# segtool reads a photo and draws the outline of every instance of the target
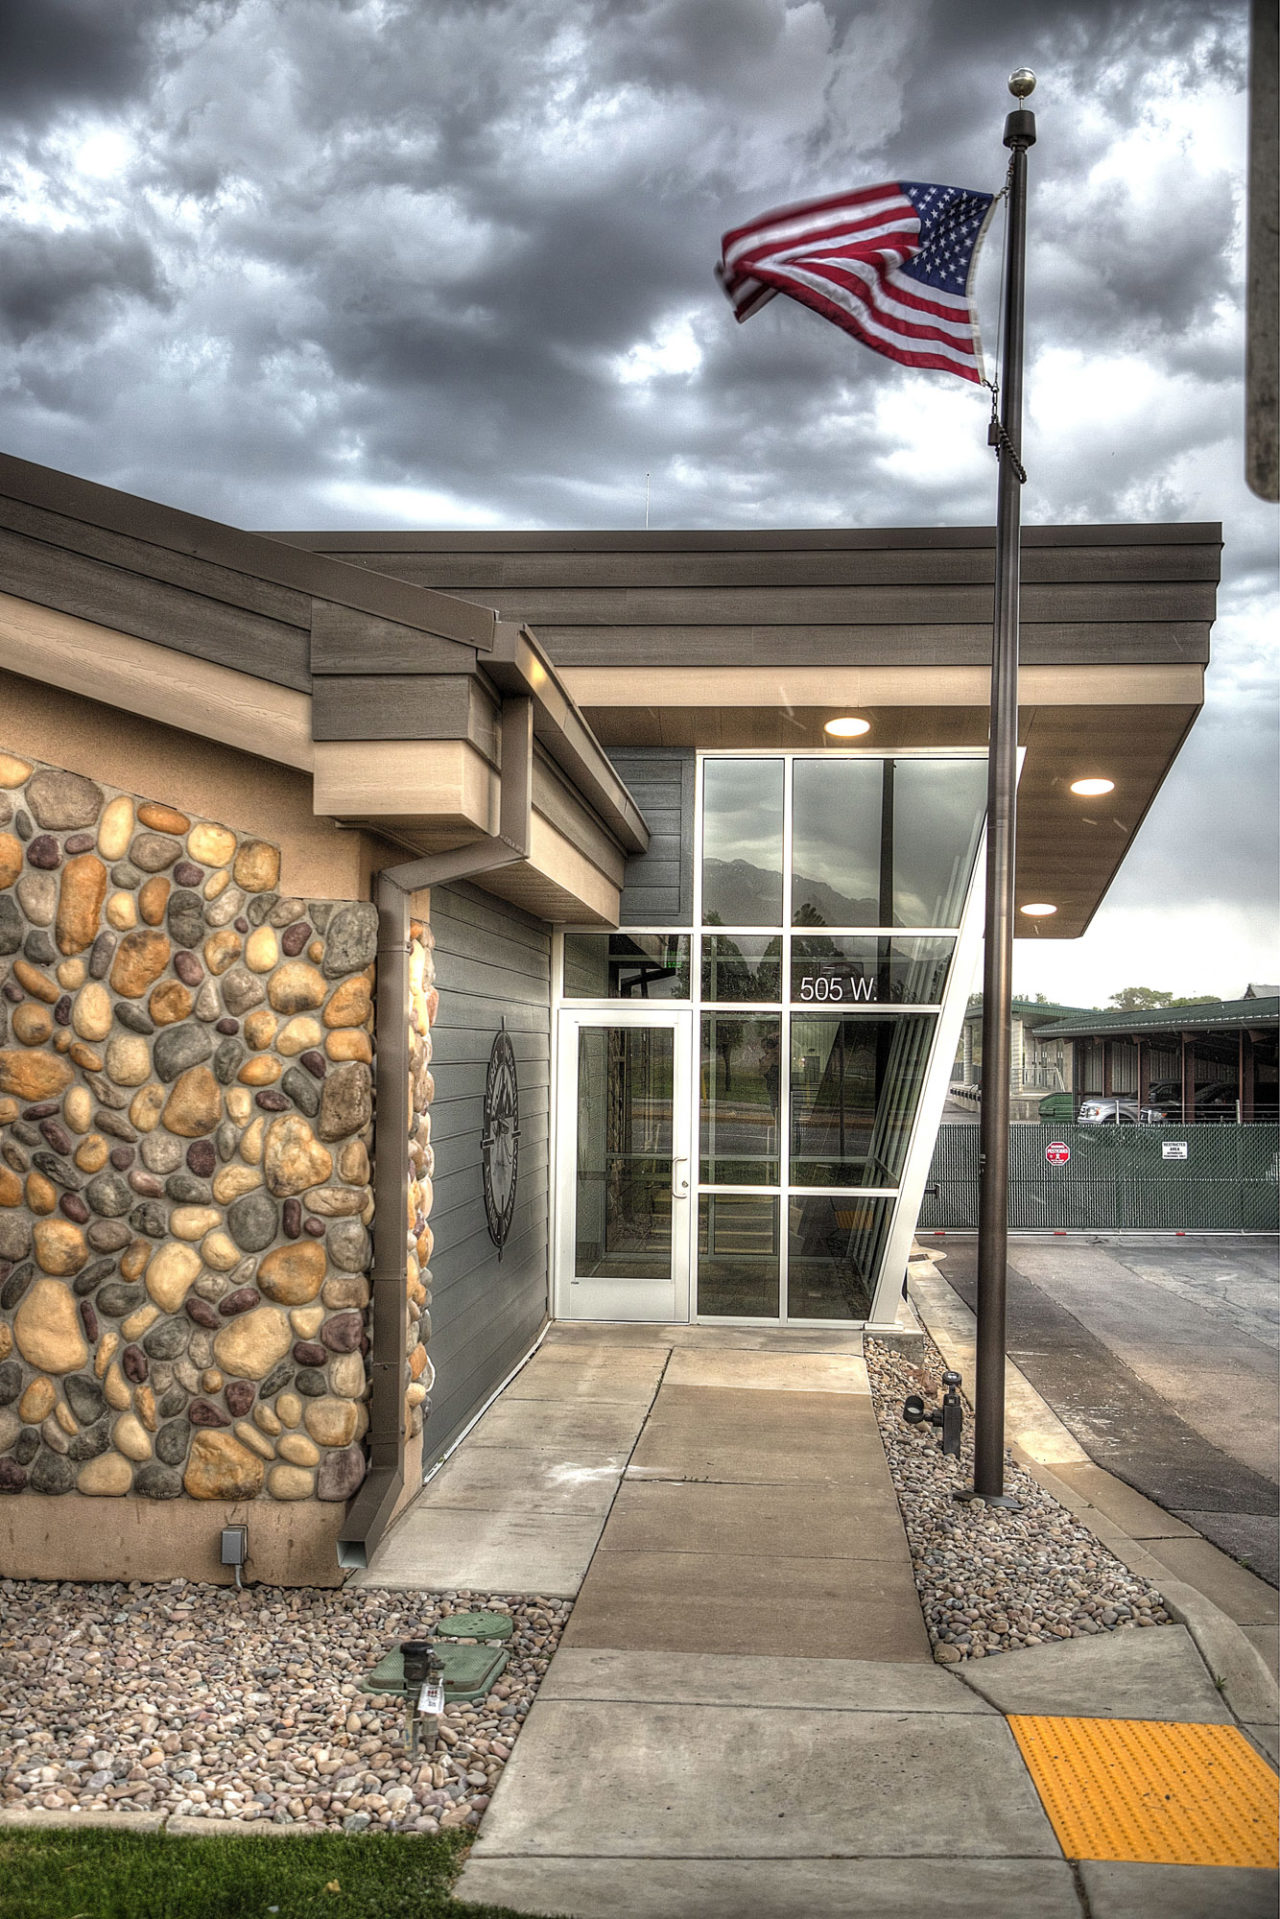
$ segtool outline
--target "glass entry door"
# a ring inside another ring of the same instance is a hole
[[[558,1105],[558,1311],[562,1317],[595,1320],[683,1321],[688,1319],[690,1212],[689,1017],[686,1011],[615,1007],[602,1012],[566,1011],[561,1015]]]

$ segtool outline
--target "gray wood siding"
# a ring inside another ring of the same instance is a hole
[[[313,682],[312,729],[316,741],[357,740],[466,739],[492,760],[496,753],[496,703],[474,678],[465,674],[317,676]]]
[[[0,591],[302,691],[310,691],[313,618],[322,648],[362,638],[367,650],[411,655],[406,671],[474,669],[477,648],[492,649],[493,613],[473,602],[425,591],[362,566],[354,566],[0,454]]]
[[[647,821],[651,836],[648,851],[627,860],[620,909],[620,923],[625,926],[685,926],[691,923],[693,904],[694,752],[686,749],[631,748],[614,750],[609,756]]]
[[[548,1277],[550,1033],[550,935],[544,924],[473,887],[434,888],[430,901],[439,1007],[432,1033],[435,1094],[431,1110],[433,1152],[431,1358],[436,1374],[425,1431],[424,1464],[431,1465],[530,1348],[548,1314]],[[504,1015],[517,1063],[521,1127],[516,1212],[501,1262],[488,1234],[482,1195],[480,1148],[483,1094],[490,1052]]]
[[[17,597],[304,692],[310,689],[308,629],[293,626],[248,607],[190,591],[184,587],[0,528],[0,589]]]
[[[990,528],[945,528],[747,533],[310,535],[296,537],[351,562],[497,608],[502,618],[529,622],[555,661],[565,666],[762,664],[983,664],[989,658],[993,553]],[[1023,535],[1022,656],[1030,664],[1205,662],[1219,570],[1220,527],[1190,525],[1026,528]]]

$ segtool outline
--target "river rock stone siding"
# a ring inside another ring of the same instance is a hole
[[[430,1107],[434,1092],[431,1031],[439,1004],[435,985],[434,938],[427,923],[412,921],[409,963],[409,1054],[410,1076],[408,1221],[408,1247],[406,1267],[407,1327],[406,1437],[420,1435],[429,1406],[434,1373],[427,1351],[430,1333],[432,1231],[428,1222],[431,1209],[434,1154],[430,1137]]]
[[[0,1491],[177,1499],[347,1500],[365,1475],[372,1131],[372,1002],[377,914],[370,903],[301,900],[279,892],[280,851],[268,842],[112,789],[81,775],[0,751]]]

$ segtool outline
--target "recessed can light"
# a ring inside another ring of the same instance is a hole
[[[870,731],[870,723],[863,719],[850,716],[831,719],[824,726],[824,732],[832,738],[845,739],[860,737]]]
[[[1070,791],[1075,794],[1090,797],[1104,795],[1114,790],[1114,782],[1104,778],[1085,778],[1070,783]]]
[[[1021,913],[1034,918],[1052,916],[1058,911],[1057,905],[1040,902],[1023,905],[1020,909]]]

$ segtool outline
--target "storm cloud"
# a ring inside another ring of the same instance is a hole
[[[999,189],[1006,73],[1024,62],[1040,72],[1032,172],[1026,516],[1031,520],[1222,519],[1226,529],[1222,614],[1207,713],[1144,828],[1121,884],[1135,911],[1162,896],[1190,921],[1228,901],[1253,930],[1224,949],[1212,985],[1233,993],[1267,950],[1273,830],[1257,789],[1274,757],[1266,618],[1273,607],[1274,517],[1248,496],[1241,475],[1245,7],[1197,0],[1067,0],[1037,8],[996,0],[467,0],[215,0],[190,6],[151,0],[10,0],[0,30],[0,334],[5,444],[12,452],[245,526],[640,526],[649,477],[655,527],[989,522],[995,482],[980,391],[894,367],[782,299],[738,328],[710,276],[722,229],[769,206],[845,186],[903,177]],[[979,269],[984,333],[995,346],[999,228]]]

